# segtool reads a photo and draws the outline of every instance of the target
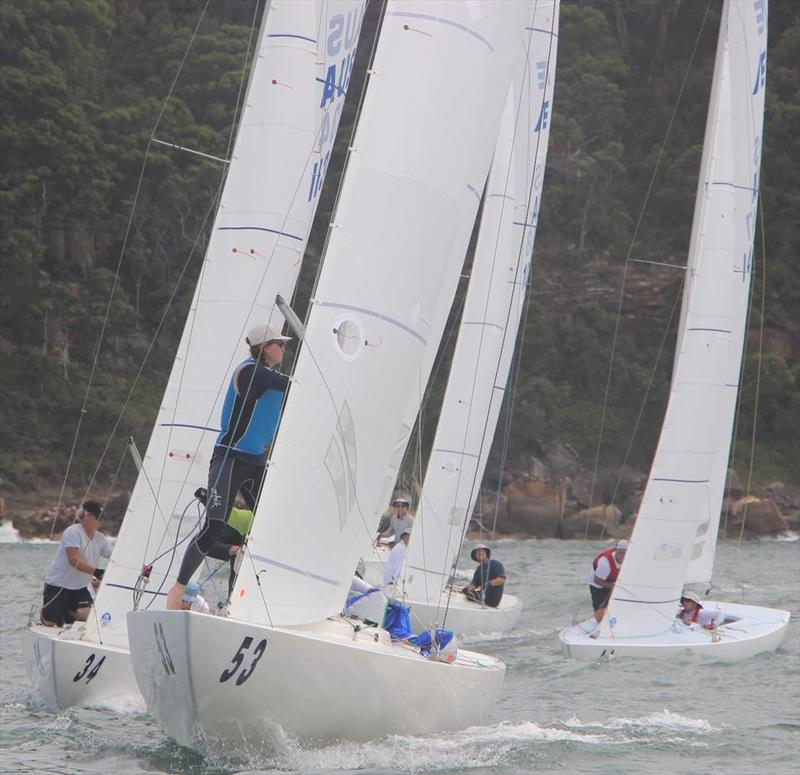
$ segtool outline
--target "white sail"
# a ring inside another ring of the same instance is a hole
[[[428,463],[406,567],[406,594],[408,599],[437,605],[456,558],[479,491],[506,387],[527,288],[545,169],[556,62],[559,0],[530,3],[529,17],[520,36],[520,61],[508,98],[487,187],[479,236],[457,341],[435,437]]]
[[[477,196],[488,172],[492,148],[516,58],[518,32],[526,18],[526,4],[441,1],[422,4],[408,0],[387,4],[372,72],[308,324],[248,546],[230,608],[233,617],[285,626],[320,621],[341,610],[365,537],[372,537],[384,506],[384,478],[404,423],[408,398],[416,392],[427,348],[436,345],[441,332],[434,330],[443,303],[441,287],[460,271],[469,238],[464,212],[476,213]]]
[[[114,645],[127,646],[125,613],[133,608],[133,591],[143,565],[155,563],[140,608],[163,607],[166,593],[175,579],[189,536],[196,530],[199,516],[192,493],[207,482],[209,460],[217,434],[222,400],[234,364],[248,356],[243,340],[251,324],[269,322],[280,326],[282,321],[274,305],[275,294],[292,295],[320,193],[352,69],[365,0],[296,0],[272,5],[265,11],[229,170],[199,280],[177,354],[132,497],[90,621],[89,637]]]
[[[601,637],[645,636],[666,631],[673,623],[683,583],[687,581],[706,581],[710,578],[735,413],[748,305],[760,165],[765,85],[767,4],[759,2],[727,2],[723,10],[695,212],[673,378],[666,416],[631,543],[601,628]]]

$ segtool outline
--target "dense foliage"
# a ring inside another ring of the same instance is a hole
[[[9,493],[61,484],[79,420],[82,424],[68,483],[79,491],[96,473],[107,483],[122,461],[123,440],[131,433],[143,448],[163,389],[196,278],[221,177],[221,164],[152,143],[153,137],[225,158],[260,10],[254,1],[204,3],[196,0],[6,0],[0,4],[0,144],[2,148],[0,236],[0,390],[0,485]],[[679,264],[685,262],[720,6],[696,0],[563,1],[551,148],[509,440],[510,455],[543,454],[558,441],[573,447],[584,464],[591,467],[597,443],[626,256]],[[762,184],[765,252],[757,248],[758,270],[740,421],[738,459],[746,467],[754,419],[757,415],[755,471],[763,476],[796,477],[800,372],[797,338],[800,274],[797,270],[800,142],[800,16],[792,0],[771,0],[770,57]],[[628,264],[600,456],[607,467],[622,464],[642,404],[642,415],[628,461],[646,468],[660,426],[674,338],[667,333],[664,353],[656,360],[680,287],[681,271]],[[301,288],[308,295],[344,153],[340,143],[312,237]],[[339,139],[349,137],[370,42],[363,45]],[[758,404],[754,399],[764,277],[764,343]],[[371,2],[365,32],[373,35],[380,5]],[[688,71],[676,118],[664,148],[664,134]],[[652,193],[642,207],[658,159]]]

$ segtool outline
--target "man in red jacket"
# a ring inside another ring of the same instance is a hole
[[[624,540],[619,540],[616,545],[601,552],[594,558],[589,576],[589,583],[595,619],[599,625],[604,616],[609,599],[617,578],[628,547],[628,542]]]

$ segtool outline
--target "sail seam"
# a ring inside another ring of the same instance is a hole
[[[397,327],[413,336],[420,341],[423,345],[427,345],[427,340],[417,331],[398,320],[382,313],[358,306],[335,302],[317,302],[318,306],[350,310],[348,311],[359,312],[374,317]]]
[[[316,574],[309,571],[258,555],[251,553],[252,558],[269,565],[309,578],[338,587],[338,581],[333,579]]]
[[[467,26],[446,18],[434,15],[410,12],[400,12],[392,11],[387,13],[388,16],[392,16],[406,18],[414,18],[439,23],[450,26],[465,32],[485,44],[492,53],[494,53],[494,48],[488,40],[477,32]]]
[[[273,233],[281,236],[285,236],[302,242],[304,238],[302,237],[278,230],[265,227],[253,226],[238,226],[236,227],[230,226],[219,227],[219,231],[257,231]]]

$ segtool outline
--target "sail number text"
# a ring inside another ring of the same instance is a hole
[[[254,639],[250,636],[246,636],[242,642],[231,660],[231,665],[222,672],[219,679],[220,684],[226,682],[238,673],[238,677],[236,678],[235,685],[240,686],[252,675],[258,663],[265,651],[268,643],[267,639],[262,639],[255,647],[251,654],[250,650]],[[246,657],[250,658],[245,666]]]
[[[91,653],[87,659],[83,667],[73,678],[73,682],[79,682],[85,677],[87,684],[91,682],[97,675],[106,658],[105,655],[95,663],[96,655],[95,653]]]

